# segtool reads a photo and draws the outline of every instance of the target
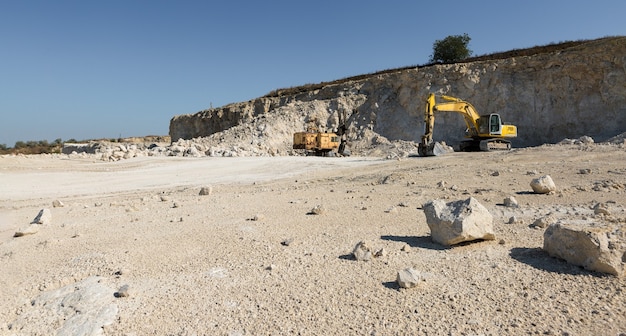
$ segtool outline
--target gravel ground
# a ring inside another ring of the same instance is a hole
[[[0,334],[12,335],[87,334],[122,335],[321,335],[325,334],[358,335],[626,335],[626,279],[588,271],[549,256],[543,250],[543,231],[530,224],[547,215],[572,218],[583,217],[626,225],[626,154],[622,145],[566,145],[521,149],[499,153],[453,153],[434,158],[409,157],[397,160],[301,157],[259,158],[140,158],[108,163],[53,157],[0,157],[0,261]],[[474,197],[493,214],[496,239],[447,247],[432,243],[421,205],[436,198],[452,201]],[[29,223],[42,208],[51,208],[52,220],[33,235],[12,238],[16,228]],[[396,282],[397,272],[410,266],[419,271],[425,280],[415,288],[401,289]],[[532,194],[529,181],[546,173],[552,177],[559,191],[549,195]],[[369,261],[354,261],[350,252],[360,240],[387,253]],[[609,205],[611,216],[593,216],[593,207],[600,202]],[[502,203],[507,196],[516,197],[519,208],[505,207]],[[212,186],[211,195],[198,195],[201,187]],[[52,207],[53,200],[61,200],[63,207]],[[310,213],[320,204],[321,214]]]

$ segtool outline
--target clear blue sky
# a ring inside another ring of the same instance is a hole
[[[96,1],[0,0],[0,143],[12,147],[16,141],[105,138],[167,134],[170,119],[174,116],[260,97],[275,89],[333,80],[388,69],[428,63],[434,40],[465,33],[471,36],[470,48],[478,55],[564,41],[626,35],[626,1],[549,1],[445,1],[430,5],[421,1],[322,0],[316,1],[256,1],[116,0]]]

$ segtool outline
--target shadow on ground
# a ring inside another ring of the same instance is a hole
[[[433,242],[430,236],[420,236],[422,237],[414,236],[399,236],[385,235],[380,237],[382,238],[380,239],[389,241],[402,242],[407,244],[411,247],[416,247],[434,250],[446,250],[451,248]]]
[[[343,255],[341,255],[340,254],[339,259],[342,260],[357,261],[352,254],[347,254]]]
[[[607,275],[601,273],[589,271],[579,266],[570,264],[563,260],[551,256],[546,252],[540,248],[512,248],[509,254],[513,259],[528,265],[534,268],[545,271],[562,274],[579,275],[591,275],[599,277],[603,277]]]
[[[390,281],[388,282],[383,282],[382,284],[385,288],[393,290],[400,291],[401,288],[397,282],[398,281]]]

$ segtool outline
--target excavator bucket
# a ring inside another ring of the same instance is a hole
[[[448,151],[447,150],[441,143],[437,142],[434,142],[428,145],[419,144],[418,151],[419,156],[425,157],[426,156],[439,156],[444,154]]]

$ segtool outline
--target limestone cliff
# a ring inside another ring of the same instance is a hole
[[[305,129],[308,123],[317,123],[320,128],[331,130],[338,124],[338,110],[348,111],[349,138],[354,149],[365,148],[375,143],[399,140],[418,141],[423,131],[422,116],[425,96],[431,92],[459,97],[472,103],[481,114],[499,112],[504,121],[517,125],[519,137],[513,141],[514,147],[532,146],[587,135],[599,141],[626,131],[626,37],[613,37],[583,42],[552,52],[493,60],[434,65],[394,70],[342,80],[313,87],[259,98],[246,102],[236,103],[192,114],[175,116],[170,122],[170,134],[172,141],[209,136],[236,127],[255,126],[239,133],[253,132],[248,137],[241,135],[243,141],[270,142],[287,149],[292,142],[291,133]],[[454,144],[463,139],[465,127],[461,115],[442,113],[436,119],[434,139]]]

